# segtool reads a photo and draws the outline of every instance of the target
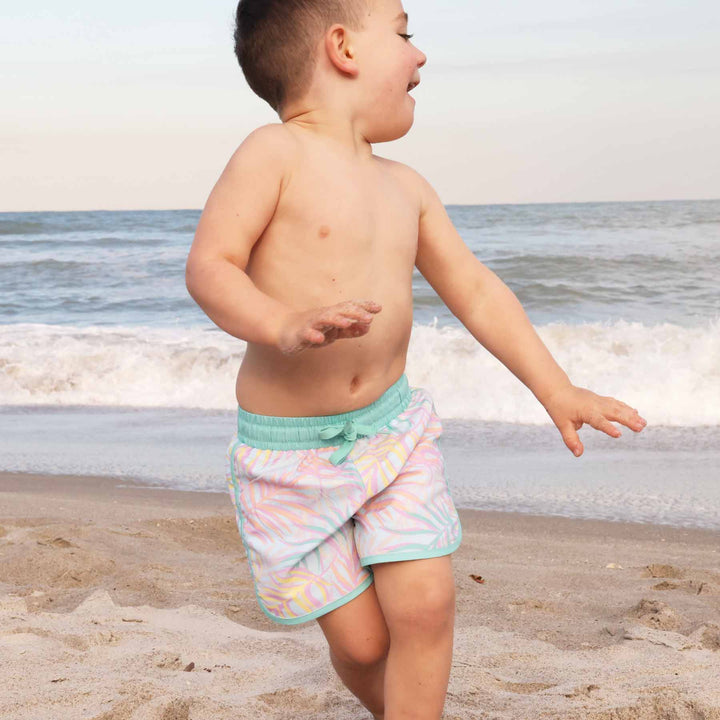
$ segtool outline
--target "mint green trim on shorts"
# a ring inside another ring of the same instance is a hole
[[[245,540],[244,529],[244,519],[241,507],[238,493],[239,489],[234,464],[232,460],[232,454],[239,443],[235,441],[230,452],[230,469],[232,480],[232,484],[234,496],[234,501],[240,521],[239,533],[244,547],[249,564],[251,577],[257,602],[265,614],[272,619],[276,621],[276,618],[268,613],[259,597],[257,580],[254,574],[252,566],[250,550]]]
[[[364,407],[349,412],[331,415],[305,416],[294,417],[262,415],[248,412],[238,406],[238,440],[259,449],[286,450],[326,447],[336,444],[319,437],[319,433],[322,428],[329,425],[338,425],[352,422],[380,429],[405,410],[412,396],[407,377],[404,373],[395,383],[391,386],[374,402]]]
[[[369,437],[376,434],[407,408],[412,395],[407,377],[405,373],[374,402],[364,407],[349,412],[331,415],[289,417],[254,414],[238,406],[237,421],[237,440],[258,449],[277,450],[298,450],[338,446],[338,451],[331,456],[330,460],[335,466],[346,458],[358,437]]]
[[[303,623],[317,618],[349,602],[360,594],[370,586],[374,582],[374,578],[371,574],[355,589],[343,597],[325,606],[320,609],[301,616],[290,618],[283,618],[269,613],[260,601],[260,606],[264,613],[272,620],[278,623],[289,625]]]
[[[362,567],[366,567],[375,563],[409,560],[433,558],[451,554],[460,547],[462,536],[462,526],[458,523],[458,536],[456,541],[451,545],[441,548],[424,551],[416,551],[412,550],[399,553],[392,553],[370,556],[361,558],[360,563]]]

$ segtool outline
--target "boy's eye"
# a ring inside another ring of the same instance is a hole
[[[406,40],[408,40],[412,38],[414,36],[411,34],[399,34],[400,36]]]

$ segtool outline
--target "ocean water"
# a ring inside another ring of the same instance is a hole
[[[543,409],[525,387],[473,339],[416,271],[414,278],[414,326],[406,371],[412,385],[430,389],[444,424],[443,445],[452,492],[457,506],[720,529],[720,200],[697,201],[473,206],[448,206],[448,211],[460,234],[479,259],[498,274],[518,296],[543,340],[574,382],[637,407],[650,424],[640,435],[623,428],[623,438],[613,439],[584,427],[580,432],[587,451],[581,459],[572,457]],[[0,213],[0,466],[2,470],[111,475],[157,486],[225,492],[224,451],[233,429],[234,377],[245,345],[217,329],[186,294],[183,269],[200,211],[183,211]]]

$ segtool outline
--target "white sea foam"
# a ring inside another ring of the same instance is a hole
[[[0,405],[76,405],[232,409],[234,405],[234,380],[246,344],[214,329],[163,329],[140,327],[76,327],[34,324],[0,325]],[[621,321],[611,324],[553,324],[537,327],[538,333],[574,383],[620,399],[637,408],[650,424],[683,426],[720,425],[720,322],[714,321],[693,329],[670,324],[650,326]],[[415,325],[406,370],[411,385],[427,388],[434,396],[437,409],[443,417],[536,424],[550,422],[548,416],[526,387],[472,338],[464,327]]]

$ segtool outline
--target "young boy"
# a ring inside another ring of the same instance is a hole
[[[415,101],[410,92],[419,82],[426,56],[410,43],[402,0],[241,0],[237,10],[236,52],[249,86],[278,112],[281,122],[260,127],[243,140],[208,197],[187,262],[187,290],[218,327],[248,344],[237,378],[238,426],[229,450],[228,480],[259,603],[276,623],[318,622],[328,642],[331,662],[345,684],[377,719],[440,719],[450,675],[456,590],[450,556],[461,541],[461,527],[444,475],[437,441],[443,429],[427,391],[409,387],[404,371],[412,323],[412,273],[415,265],[466,329],[533,391],[559,429],[568,448],[579,456],[584,449],[576,431],[585,423],[616,438],[621,435],[612,420],[640,432],[646,422],[625,403],[573,386],[537,335],[514,294],[464,245],[433,188],[411,168],[373,154],[372,144],[401,138],[412,126]]]

